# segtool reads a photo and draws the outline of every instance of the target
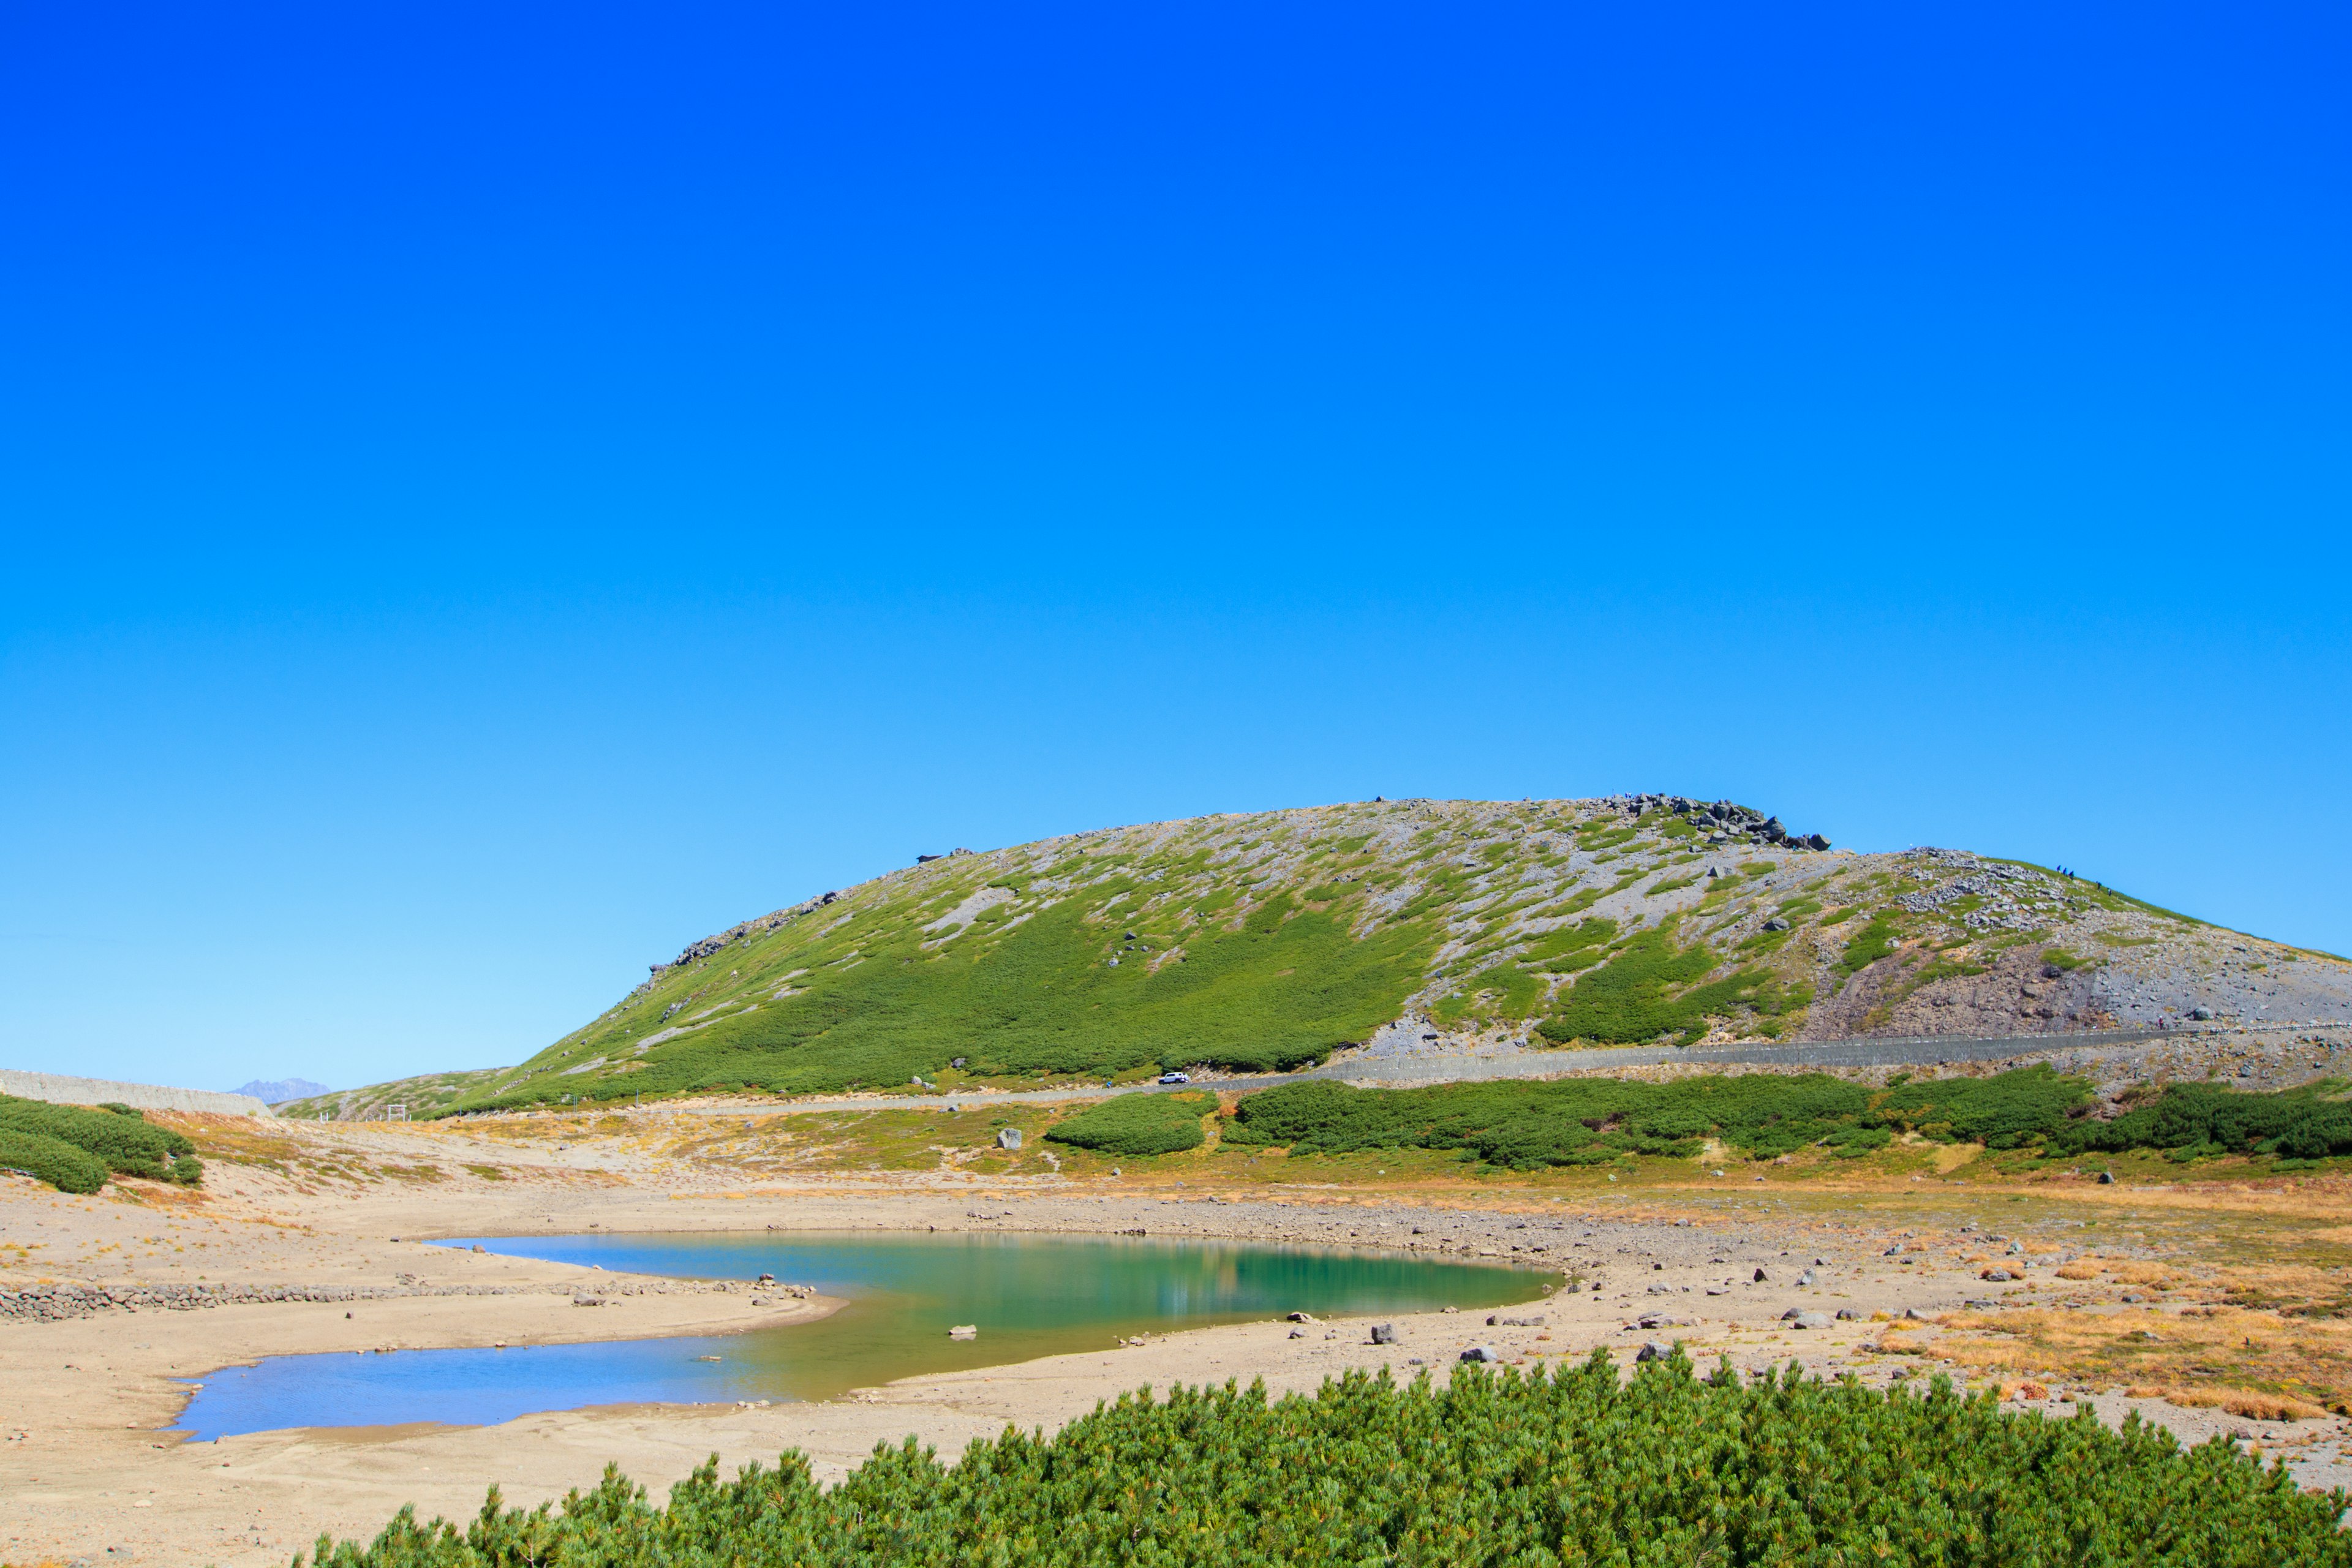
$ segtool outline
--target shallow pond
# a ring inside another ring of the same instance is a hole
[[[715,1403],[823,1399],[897,1378],[1108,1347],[1120,1336],[1268,1318],[1297,1310],[1331,1316],[1518,1304],[1537,1298],[1549,1275],[1502,1267],[1433,1261],[1380,1252],[1120,1237],[806,1232],[756,1232],[464,1238],[445,1243],[635,1273],[684,1278],[751,1279],[764,1272],[848,1301],[824,1321],[735,1334],[504,1348],[279,1356],[209,1375],[173,1426],[201,1438],[292,1426],[499,1423],[530,1412],[641,1402]],[[949,1327],[975,1324],[976,1339],[950,1340]]]

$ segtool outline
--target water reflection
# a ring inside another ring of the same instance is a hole
[[[823,1322],[710,1338],[640,1340],[529,1348],[277,1357],[209,1376],[178,1423],[204,1437],[288,1426],[499,1422],[533,1411],[625,1403],[821,1399],[894,1378],[1110,1346],[1118,1336],[1309,1311],[1322,1317],[1517,1304],[1537,1297],[1546,1276],[1521,1270],[1353,1251],[1119,1237],[764,1232],[462,1238],[446,1244],[666,1277],[751,1279],[764,1272],[849,1301]],[[975,1340],[949,1340],[949,1325],[978,1324]]]

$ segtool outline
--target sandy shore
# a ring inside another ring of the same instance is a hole
[[[339,1185],[254,1166],[219,1166],[198,1195],[142,1183],[77,1199],[14,1177],[0,1184],[0,1294],[53,1280],[103,1286],[330,1287],[356,1293],[349,1301],[268,1301],[184,1310],[110,1309],[56,1321],[0,1321],[0,1384],[10,1391],[0,1446],[0,1562],[281,1563],[321,1532],[371,1537],[402,1504],[458,1519],[474,1513],[490,1484],[524,1506],[591,1485],[613,1461],[656,1496],[714,1452],[728,1467],[797,1447],[828,1480],[910,1433],[949,1456],[1008,1425],[1051,1427],[1126,1390],[1232,1379],[1305,1391],[1352,1366],[1445,1376],[1473,1343],[1525,1365],[1610,1345],[1622,1364],[1651,1339],[1755,1369],[1798,1357],[1812,1371],[1882,1382],[1913,1366],[1859,1348],[1883,1331],[1873,1313],[1941,1312],[1991,1295],[2030,1297],[2035,1280],[1987,1286],[1969,1265],[1941,1254],[1891,1260],[1899,1233],[1853,1213],[1727,1215],[1506,1190],[1488,1194],[1190,1190],[1054,1182],[979,1188],[917,1176],[695,1191],[694,1172],[637,1165],[614,1147],[553,1145],[534,1152],[387,1128],[321,1131],[373,1177]],[[1024,1363],[904,1380],[823,1405],[626,1406],[534,1415],[494,1427],[302,1428],[191,1444],[165,1434],[192,1377],[268,1354],[573,1341],[733,1331],[813,1319],[834,1305],[728,1284],[658,1281],[425,1244],[432,1237],[584,1231],[761,1230],[764,1228],[1118,1232],[1369,1247],[1536,1265],[1579,1287],[1505,1314],[1542,1323],[1487,1326],[1488,1302],[1394,1320],[1399,1343],[1371,1346],[1362,1322],[1234,1324]],[[2107,1395],[2099,1409],[2149,1408],[2189,1438],[2231,1430],[2282,1446],[2310,1482],[2352,1483],[2336,1458],[2345,1422],[2269,1424]],[[425,1154],[488,1173],[462,1184],[383,1177]],[[1790,1309],[1854,1317],[1807,1331],[1782,1321]]]

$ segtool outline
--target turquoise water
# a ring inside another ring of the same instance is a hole
[[[497,1423],[538,1411],[644,1402],[716,1403],[824,1399],[896,1378],[1110,1347],[1119,1336],[1275,1317],[1295,1310],[1331,1316],[1511,1305],[1536,1299],[1547,1274],[1347,1250],[1115,1237],[761,1232],[463,1238],[445,1244],[672,1278],[753,1279],[763,1271],[849,1302],[824,1321],[724,1335],[507,1348],[280,1356],[210,1374],[174,1426],[201,1438],[295,1426]],[[950,1341],[950,1325],[976,1324],[976,1340]]]

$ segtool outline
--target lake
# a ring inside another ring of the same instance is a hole
[[[279,1356],[207,1375],[173,1427],[203,1438],[294,1426],[499,1423],[532,1412],[616,1404],[820,1400],[897,1378],[1109,1347],[1119,1336],[1272,1318],[1296,1310],[1333,1316],[1515,1305],[1536,1299],[1550,1275],[1507,1267],[1436,1261],[1384,1252],[1133,1237],[856,1232],[750,1232],[457,1238],[442,1244],[670,1278],[751,1279],[763,1272],[848,1301],[824,1321],[731,1334],[478,1349]],[[950,1340],[955,1324],[976,1324],[976,1339]]]

